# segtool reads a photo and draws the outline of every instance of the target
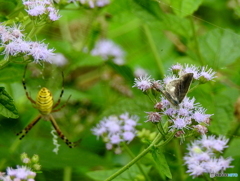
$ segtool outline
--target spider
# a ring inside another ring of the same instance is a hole
[[[65,104],[64,104],[58,108],[57,108],[61,101],[64,91],[64,76],[62,72],[62,79],[63,79],[61,92],[57,102],[54,105],[53,100],[53,98],[51,92],[46,88],[45,87],[41,88],[37,95],[37,97],[36,101],[32,99],[30,95],[27,90],[25,79],[26,69],[27,71],[27,67],[26,65],[24,72],[23,78],[22,81],[23,87],[25,91],[27,97],[33,105],[33,107],[37,109],[40,113],[35,119],[26,126],[23,130],[16,134],[18,135],[16,136],[21,135],[19,139],[23,139],[24,137],[40,119],[43,118],[47,120],[49,120],[61,139],[66,143],[68,147],[72,148],[75,147],[80,140],[75,142],[70,142],[64,135],[61,131],[57,123],[51,113],[60,111],[61,109],[65,107],[67,103],[71,96],[71,94],[68,98]]]

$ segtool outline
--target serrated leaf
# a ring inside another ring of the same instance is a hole
[[[134,165],[115,178],[114,181],[120,181],[133,180],[138,176],[142,175],[142,173],[141,173],[136,165]],[[101,170],[90,172],[87,173],[87,174],[90,178],[95,180],[97,181],[101,181],[106,179],[113,174],[117,172],[120,168],[118,169],[105,170]],[[146,173],[148,173],[151,167],[149,166],[141,165],[141,166],[145,172]]]
[[[158,170],[160,175],[164,175],[163,174],[170,179],[172,179],[172,175],[166,160],[164,154],[160,151],[156,149],[157,150],[153,150],[152,153],[153,160],[156,162],[156,166]]]
[[[18,112],[13,102],[13,100],[10,96],[5,90],[4,87],[0,87],[0,114],[1,114],[6,117],[9,118],[16,118],[20,117],[18,116]]]
[[[199,39],[199,46],[202,57],[204,59],[205,63],[211,67],[215,67],[221,68],[225,66],[229,65],[234,62],[240,57],[240,53],[239,49],[240,45],[240,39],[239,35],[236,34],[230,30],[214,29],[216,30],[210,31],[204,36]]]
[[[193,14],[198,8],[201,5],[202,1],[203,0],[172,0],[170,3],[171,6],[176,15],[178,15],[180,17],[185,17]]]

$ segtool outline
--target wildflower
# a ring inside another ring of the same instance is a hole
[[[200,72],[199,75],[199,79],[201,83],[204,83],[213,79],[216,77],[215,74],[215,72],[211,68],[207,70],[207,66],[205,67],[203,67]]]
[[[4,50],[1,54],[5,54],[5,59],[9,59],[10,56],[26,56],[31,55],[36,63],[39,63],[39,59],[40,60],[48,62],[49,61],[48,57],[53,56],[53,53],[54,49],[48,49],[46,44],[42,43],[34,42],[30,42],[23,40],[24,36],[21,32],[22,30],[19,26],[13,25],[15,26],[11,27],[4,26],[0,24],[0,38],[2,42],[0,46],[4,48]]]
[[[53,56],[53,53],[51,53],[55,50],[53,49],[47,49],[47,45],[43,43],[34,42],[30,42],[29,44],[30,46],[30,50],[28,54],[32,56],[33,56],[35,62],[38,63],[39,63],[39,60],[43,60],[47,61],[49,56]]]
[[[59,19],[61,17],[58,13],[58,9],[57,11],[54,7],[53,1],[49,0],[23,0],[23,5],[25,6],[26,10],[26,11],[30,16],[35,17],[47,14],[49,18],[51,21],[55,21]]]
[[[103,7],[109,4],[110,2],[110,0],[69,0],[69,4],[70,2],[74,2],[76,3],[77,1],[83,5],[86,5],[90,7],[91,8],[99,7]]]
[[[149,121],[153,123],[156,123],[160,121],[161,119],[161,115],[157,112],[147,112],[148,116],[148,118],[146,122],[150,122]]]
[[[215,136],[210,136],[208,137],[204,135],[200,140],[195,140],[192,144],[188,146],[188,151],[189,151],[184,158],[186,164],[188,168],[188,173],[194,177],[200,176],[201,175],[205,173],[217,173],[221,171],[221,172],[229,168],[234,167],[229,165],[232,160],[232,158],[229,158],[225,159],[221,156],[217,157],[219,153],[221,153],[222,149],[226,148],[228,140],[222,136],[218,137],[220,138],[215,138]],[[216,142],[221,142],[221,149],[217,150],[211,145],[215,145],[218,143]]]
[[[174,65],[173,65],[170,70],[175,74],[179,74],[177,75],[180,76],[187,73],[193,73],[193,76],[195,80],[199,80],[201,84],[202,83],[206,83],[208,81],[212,80],[217,77],[215,76],[216,72],[213,71],[213,69],[206,67],[208,66],[203,67],[199,67],[199,68],[193,65],[190,65],[186,64],[183,66],[178,63]]]
[[[24,166],[17,166],[17,169],[13,169],[9,167],[7,168],[7,172],[6,172],[8,176],[12,177],[10,178],[19,179],[25,179],[25,180],[29,178],[34,178],[36,175],[36,173],[31,171],[30,169]]]
[[[136,135],[136,126],[138,121],[138,117],[136,116],[131,116],[127,113],[125,113],[118,116],[110,116],[106,118],[103,118],[100,122],[96,127],[92,129],[93,134],[99,137],[101,136],[106,144],[106,148],[109,150],[114,149],[115,153],[121,153],[121,149],[120,145],[123,141],[129,143],[133,140]]]
[[[178,130],[189,129],[193,123],[195,124],[200,122],[204,122],[205,119],[210,117],[211,116],[210,114],[206,114],[203,112],[207,111],[201,107],[199,103],[194,103],[195,99],[195,98],[189,99],[191,98],[185,97],[184,100],[179,105],[179,107],[173,107],[168,101],[165,97],[161,97],[162,113],[163,115],[167,115],[170,119],[170,122],[172,122],[171,128],[178,129]],[[195,114],[199,112],[202,114]]]
[[[136,87],[144,92],[151,88],[152,88],[152,81],[150,76],[142,76],[144,77],[135,78],[133,87]]]
[[[124,64],[124,60],[125,52],[117,45],[112,41],[110,40],[99,40],[96,44],[91,53],[93,56],[98,56],[102,57],[103,60],[111,60],[116,64],[120,65]]]

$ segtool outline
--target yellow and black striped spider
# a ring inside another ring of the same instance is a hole
[[[22,81],[23,86],[27,97],[31,102],[33,105],[33,107],[37,109],[40,113],[27,127],[17,134],[17,135],[21,135],[19,139],[21,140],[41,118],[43,118],[50,121],[61,139],[71,148],[75,147],[79,141],[75,142],[70,142],[64,135],[61,131],[54,118],[51,113],[60,111],[63,107],[65,107],[67,103],[71,96],[71,94],[69,97],[66,103],[61,106],[62,107],[57,108],[60,103],[62,97],[64,92],[64,87],[62,81],[62,89],[58,100],[54,105],[53,102],[53,98],[50,91],[46,88],[44,87],[38,92],[36,101],[32,99],[30,95],[27,90],[25,79],[25,76],[27,67],[26,65]],[[64,77],[62,72],[62,77],[64,82]]]

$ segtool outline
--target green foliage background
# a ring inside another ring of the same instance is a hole
[[[149,123],[145,123],[146,117],[145,112],[152,111],[153,108],[146,96],[138,90],[132,88],[135,67],[143,67],[154,79],[161,79],[173,63],[186,63],[213,68],[217,73],[217,77],[215,81],[199,87],[189,94],[190,97],[194,96],[207,110],[207,114],[213,114],[208,134],[224,135],[231,139],[229,147],[224,153],[225,157],[233,157],[234,168],[228,169],[226,173],[240,173],[240,142],[239,121],[234,116],[234,105],[239,96],[240,82],[240,30],[239,26],[240,18],[240,2],[232,0],[163,0],[159,1],[139,0],[113,0],[107,7],[96,9],[89,9],[81,6],[69,5],[64,1],[58,4],[62,17],[54,23],[48,23],[36,30],[32,40],[44,41],[51,48],[55,48],[57,53],[62,53],[68,60],[68,64],[60,68],[54,65],[48,64],[39,65],[32,63],[28,66],[26,78],[27,85],[32,97],[35,98],[40,86],[49,87],[56,101],[60,93],[62,81],[61,74],[63,70],[65,77],[64,81],[65,90],[62,102],[66,101],[69,95],[72,95],[68,105],[54,116],[65,135],[72,141],[82,138],[81,145],[71,150],[60,139],[61,147],[58,155],[52,152],[53,148],[50,122],[41,120],[22,141],[18,141],[16,134],[38,115],[38,111],[33,107],[26,97],[21,82],[24,70],[25,64],[10,62],[0,70],[0,100],[6,99],[7,103],[0,102],[0,110],[2,115],[0,119],[0,170],[4,171],[8,165],[12,167],[20,164],[19,155],[24,152],[30,155],[39,154],[42,169],[42,173],[37,175],[37,180],[41,181],[62,180],[103,180],[132,159],[124,152],[118,155],[106,150],[103,142],[92,135],[91,130],[103,117],[113,114],[117,115],[127,111],[131,114],[140,116],[140,122],[139,129],[146,128],[156,131]],[[91,49],[98,38],[106,38],[111,39],[122,47],[126,52],[126,62],[124,66],[119,66],[109,62],[103,62],[100,57],[94,57],[82,51],[85,46]],[[186,144],[196,138],[191,138],[180,145],[179,140],[175,139],[168,144],[162,151],[165,156],[174,180],[193,180],[186,172],[182,158],[186,149]],[[29,19],[24,19],[27,15],[20,1],[14,0],[0,0],[0,22],[20,22],[26,25],[24,33],[28,34],[33,27]],[[167,180],[159,167],[153,163],[151,155],[146,155],[140,162],[153,180]],[[115,180],[144,180],[134,166]],[[146,147],[137,138],[128,146],[136,155]],[[6,110],[6,104],[10,104],[12,100],[16,108],[12,107]],[[0,65],[4,64],[4,55],[1,55]],[[219,180],[229,180],[229,178],[215,178]],[[237,181],[240,177],[230,179]],[[194,180],[204,180],[202,177]],[[6,113],[10,109],[11,115]]]

